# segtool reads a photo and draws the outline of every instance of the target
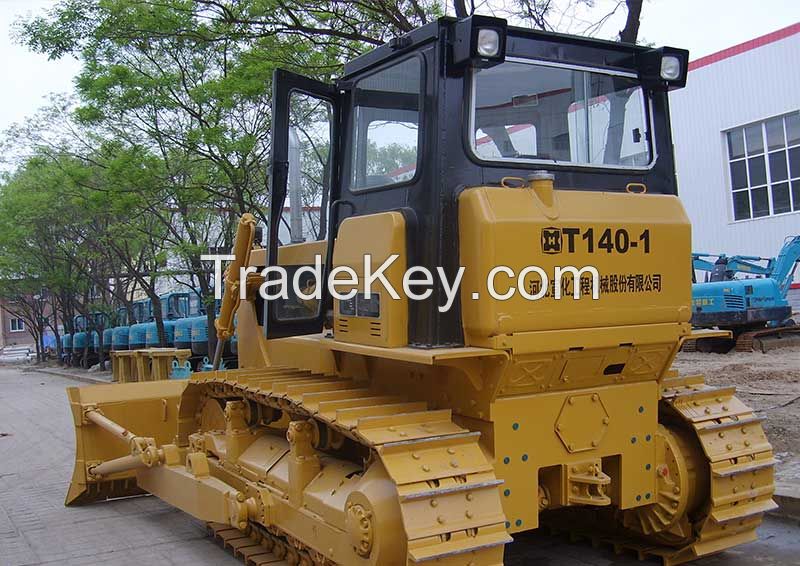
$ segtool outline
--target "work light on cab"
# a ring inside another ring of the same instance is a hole
[[[455,23],[452,46],[452,60],[454,65],[458,67],[466,65],[482,68],[489,67],[503,62],[505,58],[507,26],[507,22],[503,19],[485,16],[474,15]]]
[[[654,90],[672,90],[685,87],[688,70],[688,51],[669,47],[661,47],[639,53],[636,60],[639,71],[639,78],[643,84]]]
[[[681,64],[680,60],[677,56],[665,55],[661,61],[661,70],[660,74],[662,79],[671,81],[679,79],[681,72]]]
[[[478,33],[477,50],[478,54],[484,57],[494,57],[498,54],[500,46],[500,39],[499,32],[495,29],[480,29]]]

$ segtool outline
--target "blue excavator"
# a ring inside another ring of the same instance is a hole
[[[732,339],[708,338],[697,343],[697,350],[727,352],[735,347],[737,351],[751,351],[755,346],[764,351],[779,344],[766,342],[788,339],[791,344],[795,337],[800,337],[800,331],[792,317],[792,309],[787,297],[800,257],[800,235],[787,237],[777,256],[771,258],[738,255],[734,256],[693,253],[693,276],[697,271],[708,272],[704,282],[693,281],[692,290],[692,324],[699,328],[716,328],[732,331]]]

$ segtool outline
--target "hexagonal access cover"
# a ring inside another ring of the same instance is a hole
[[[591,450],[599,446],[607,430],[610,418],[598,393],[569,396],[565,401],[555,425],[556,432],[564,445],[570,453]]]

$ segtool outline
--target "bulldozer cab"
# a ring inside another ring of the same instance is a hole
[[[345,220],[391,211],[401,216],[405,226],[406,264],[443,269],[451,279],[459,268],[459,195],[469,186],[499,186],[513,176],[521,184],[532,171],[545,170],[555,175],[555,188],[617,193],[640,192],[670,195],[677,194],[668,113],[668,89],[684,86],[689,52],[668,48],[655,49],[510,27],[504,20],[476,15],[463,20],[444,18],[408,33],[348,63],[341,78],[331,85],[279,69],[274,74],[270,220],[267,265],[291,265],[288,272],[313,263],[312,252],[322,254],[326,278],[334,262],[334,243]],[[407,306],[407,344],[421,347],[465,345],[463,316],[458,304],[444,313],[437,308],[445,302],[443,287],[435,282],[431,296]],[[293,298],[262,302],[259,315],[269,338],[320,332],[336,305],[326,291],[319,304],[305,304]],[[363,303],[365,313],[380,307]],[[339,306],[354,312],[358,304]]]

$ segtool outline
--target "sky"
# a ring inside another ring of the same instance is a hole
[[[14,123],[25,121],[26,117],[35,113],[37,109],[47,104],[48,93],[67,93],[71,91],[73,77],[80,71],[80,65],[77,60],[70,58],[54,61],[48,61],[46,56],[32,53],[12,39],[12,23],[21,16],[37,14],[56,3],[50,0],[0,0],[0,75],[3,79],[0,91],[0,133]]]
[[[652,44],[689,48],[692,60],[800,21],[800,0],[667,0],[645,0],[639,37]],[[69,93],[72,89],[72,82],[80,67],[79,62],[71,58],[48,62],[46,56],[31,53],[24,47],[15,43],[11,36],[13,22],[22,16],[40,13],[55,4],[55,0],[0,0],[0,76],[4,79],[0,94],[0,133],[14,123],[22,122],[47,103],[49,93]],[[595,37],[611,39],[624,24],[625,12],[624,7],[607,21],[604,27],[595,33]],[[604,14],[616,4],[616,0],[595,0],[594,12],[585,15]],[[580,31],[576,28],[567,31]]]

